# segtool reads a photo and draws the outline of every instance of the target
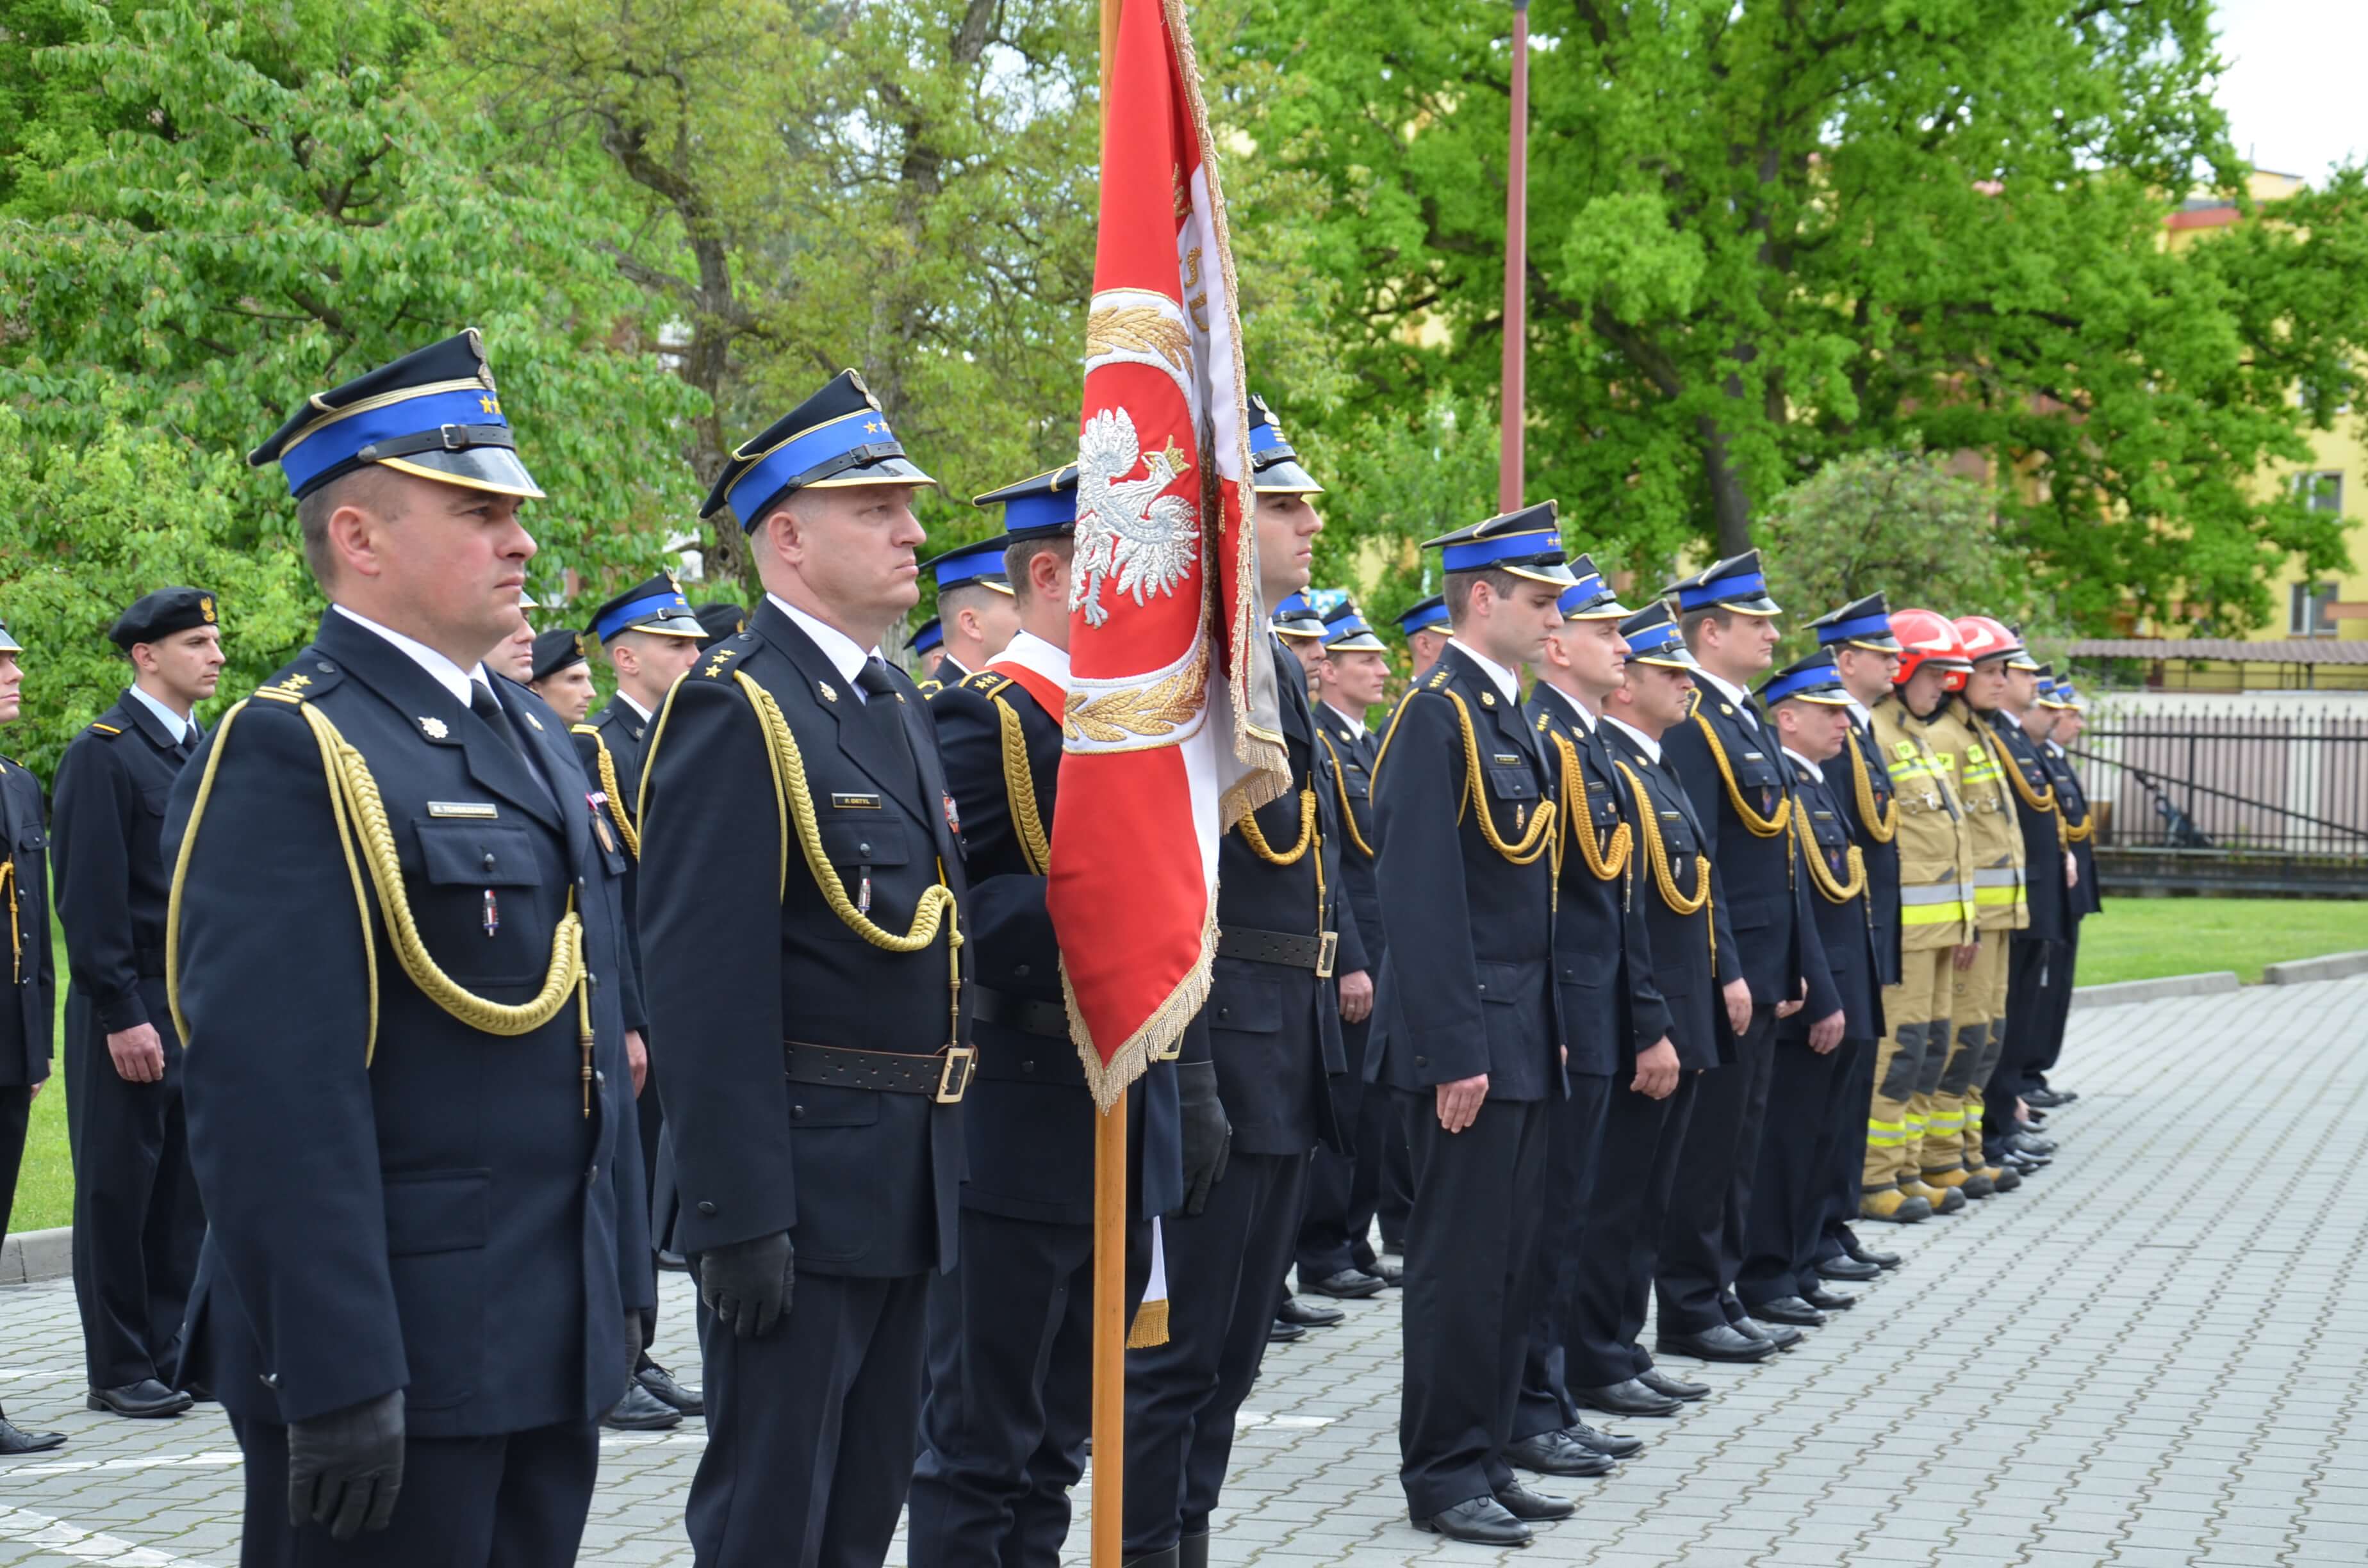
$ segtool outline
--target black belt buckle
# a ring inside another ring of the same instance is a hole
[[[1328,979],[1333,977],[1338,938],[1337,931],[1326,930],[1320,934],[1315,971],[1318,979]]]
[[[974,1073],[976,1052],[973,1048],[951,1044],[943,1054],[944,1063],[934,1097],[938,1104],[958,1104],[962,1100]]]

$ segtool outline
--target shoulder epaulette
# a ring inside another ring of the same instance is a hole
[[[110,738],[120,734],[122,731],[117,727],[95,722],[89,725],[89,730]]]
[[[1011,683],[1012,677],[992,671],[984,670],[970,674],[956,685],[990,695]]]
[[[1541,733],[1546,733],[1550,727],[1550,718],[1548,714],[1542,712],[1536,716],[1536,729]]]
[[[712,681],[725,678],[733,665],[752,651],[760,640],[754,632],[743,632],[719,641],[711,646],[690,673],[692,677]]]
[[[285,666],[272,677],[256,689],[255,696],[285,703],[301,703],[318,698],[341,679],[341,675],[324,660],[300,655],[298,660]],[[311,665],[313,673],[307,673],[301,666]]]
[[[925,699],[936,695],[944,688],[943,684],[932,677],[916,683],[917,688]]]
[[[1424,684],[1424,689],[1438,690],[1452,678],[1453,672],[1452,668],[1442,665],[1429,676]]]
[[[593,723],[580,722],[570,726],[570,733],[590,736],[598,742],[602,739],[599,726]]]

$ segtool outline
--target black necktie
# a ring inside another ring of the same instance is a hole
[[[199,737],[195,722],[186,724],[181,736],[175,748],[176,757],[185,762],[193,756]]]
[[[868,707],[871,699],[884,697],[894,700],[895,687],[883,660],[876,656],[868,657],[856,674],[856,683],[865,694]]]
[[[555,806],[556,801],[528,752],[521,736],[502,705],[486,686],[472,681],[470,705],[472,712],[488,726],[518,759],[528,774]]]

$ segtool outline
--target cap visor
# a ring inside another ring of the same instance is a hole
[[[1782,614],[1781,607],[1763,594],[1748,599],[1727,601],[1714,607],[1735,612],[1757,617],[1772,618]]]
[[[1895,637],[1886,635],[1879,638],[1851,638],[1842,640],[1839,645],[1880,653],[1899,653],[1905,652]]]
[[[707,630],[693,616],[675,615],[619,629],[619,634],[624,631],[635,631],[657,635],[699,638],[708,635]]]
[[[1273,630],[1276,635],[1291,639],[1321,640],[1324,634],[1320,628],[1281,623],[1274,626]]]
[[[1798,700],[1828,707],[1850,707],[1851,700],[1846,693],[1839,690],[1824,690],[1812,693],[1794,693],[1782,700]]]
[[[1355,652],[1360,651],[1386,652],[1386,646],[1375,636],[1370,632],[1361,632],[1343,639],[1326,643],[1326,652]]]
[[[542,493],[511,448],[481,446],[453,450],[432,449],[379,460],[377,466],[486,493],[523,498],[543,498]]]
[[[1252,484],[1254,492],[1261,494],[1323,494],[1325,489],[1293,459],[1283,459],[1267,467],[1253,471]]]
[[[905,457],[888,457],[860,468],[846,470],[796,487],[800,489],[846,488],[874,484],[937,486],[939,483]]]
[[[22,652],[22,646],[4,629],[0,629],[0,652]]]
[[[1523,563],[1508,564],[1500,562],[1491,564],[1516,576],[1535,582],[1566,587],[1575,585],[1577,580],[1570,572],[1566,564],[1559,563],[1543,565]]]
[[[1634,609],[1622,605],[1615,597],[1565,612],[1564,619],[1568,621],[1608,619],[1623,620],[1636,613]]]
[[[1693,671],[1702,668],[1689,651],[1680,646],[1676,648],[1660,650],[1643,655],[1632,654],[1628,662],[1654,665],[1663,667]]]

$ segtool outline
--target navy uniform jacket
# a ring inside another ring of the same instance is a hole
[[[2064,940],[2071,934],[2071,894],[2064,876],[2064,848],[2056,811],[2033,811],[2011,778],[2006,784],[2011,795],[2024,848],[2029,926],[2013,935],[2029,940]],[[1994,733],[2009,764],[2020,775],[2023,788],[2042,796],[2052,788],[2053,779],[2039,748],[2010,712],[2002,711],[1984,716],[1984,724]]]
[[[977,986],[973,1024],[978,1074],[964,1102],[965,1207],[1018,1219],[1079,1225],[1093,1221],[1095,1109],[1066,1019],[1057,941],[1045,905],[1046,881],[1018,827],[1003,748],[1004,713],[1020,727],[1037,832],[1050,833],[1064,739],[1060,719],[1039,703],[1026,684],[990,669],[937,691],[928,700],[948,784],[958,809],[970,898],[967,922]],[[1143,1218],[1171,1211],[1182,1204],[1180,1116],[1174,1067],[1155,1062],[1129,1095],[1134,1213]]]
[[[1897,984],[1901,977],[1902,931],[1899,856],[1896,839],[1878,843],[1861,807],[1861,789],[1873,802],[1875,815],[1891,815],[1895,791],[1886,764],[1869,723],[1851,714],[1849,743],[1842,754],[1826,765],[1831,793],[1854,842],[1861,849],[1868,875],[1870,909],[1875,936],[1879,985]]]
[[[774,778],[772,753],[741,676],[772,697],[797,742],[821,854],[853,907],[869,881],[869,919],[898,937],[908,934],[923,892],[943,881],[961,906],[966,892],[934,735],[917,687],[899,670],[889,674],[902,743],[867,710],[856,686],[768,597],[753,614],[748,631],[718,642],[672,689],[647,746],[640,819],[643,848],[637,898],[649,1013],[666,1056],[659,1085],[682,1206],[674,1238],[686,1254],[787,1231],[801,1271],[864,1278],[900,1278],[953,1265],[962,1160],[961,1107],[926,1095],[788,1079],[785,1041],[931,1059],[930,1072],[960,1073],[945,1051],[968,1028],[952,1016],[949,951],[959,914],[949,914],[926,947],[903,954],[871,945],[827,903]]]
[[[2051,744],[2041,747],[2042,755],[2056,790],[2067,828],[2077,831],[2089,824],[2091,814],[2083,786],[2070,758]],[[2101,909],[2101,898],[2094,855],[2094,835],[2068,842],[2078,869],[2079,884],[2069,892],[2069,915],[2075,928],[2078,919]]]
[[[1806,1013],[1814,1020],[1827,1017],[1838,1006],[1805,901],[1809,892],[1792,866],[1794,840],[1790,833],[1760,838],[1741,820],[1711,744],[1713,735],[1735,778],[1735,787],[1760,817],[1771,816],[1787,797],[1790,784],[1773,722],[1753,706],[1757,727],[1728,703],[1723,693],[1705,683],[1697,689],[1693,720],[1672,727],[1661,739],[1666,765],[1689,791],[1716,872],[1725,919],[1718,964],[1723,978],[1744,977],[1757,1006],[1793,1000],[1806,978]]]
[[[1505,842],[1520,843],[1538,812],[1557,810],[1546,758],[1524,712],[1462,648],[1451,643],[1395,712],[1374,771],[1374,797],[1381,830],[1379,886],[1391,957],[1392,1028],[1382,1072],[1393,1087],[1416,1092],[1486,1074],[1493,1100],[1541,1100],[1567,1091],[1558,1055],[1562,1036],[1552,970],[1554,939],[1554,869],[1550,853],[1517,866],[1490,845],[1480,825],[1482,812]],[[1468,790],[1472,761],[1458,709],[1469,716],[1482,787]]]
[[[939,691],[960,683],[973,673],[950,654],[942,655],[931,676],[917,683],[917,688],[927,697],[933,697]]]
[[[170,873],[160,844],[168,800],[185,762],[155,713],[128,692],[68,744],[54,781],[56,896],[74,984],[90,1005],[92,1026],[101,1035],[155,1021],[140,982],[162,978]]]
[[[551,793],[494,731],[397,647],[332,609],[311,644],[211,733],[175,790],[165,844],[182,861],[176,913],[176,1003],[188,1026],[185,1087],[191,1158],[210,1221],[189,1311],[194,1369],[234,1416],[272,1422],[300,1421],[404,1389],[410,1436],[470,1437],[591,1418],[614,1403],[630,1346],[622,1313],[652,1307],[645,1201],[617,977],[624,962],[608,887],[623,868],[601,847],[562,721],[522,685],[492,677]],[[460,1022],[412,982],[399,962],[366,858],[352,861],[370,892],[366,931],[307,705],[318,709],[365,759],[381,797],[402,886],[428,957],[459,986],[494,1003],[525,1004],[541,990],[557,924],[572,903],[583,920],[597,1078],[583,1082],[576,998],[529,1034],[500,1038]]]
[[[1333,785],[1339,835],[1338,858],[1347,889],[1347,902],[1367,967],[1378,991],[1386,959],[1386,933],[1381,916],[1376,862],[1381,831],[1372,798],[1372,771],[1380,745],[1378,735],[1368,727],[1360,735],[1345,717],[1327,704],[1313,704],[1319,736],[1326,743],[1326,760]],[[1377,1005],[1369,1016],[1365,1051],[1367,1065],[1377,1059],[1385,1040],[1384,1013]],[[1343,962],[1336,972],[1354,972]]]
[[[626,866],[620,886],[620,913],[627,937],[627,960],[634,992],[628,1004],[628,1026],[641,1028],[645,1004],[642,994],[641,966],[635,910],[638,868],[638,821],[633,815],[638,801],[647,725],[621,696],[615,696],[586,722],[572,726],[570,738],[589,789],[606,794],[609,821]],[[600,765],[604,753],[609,762],[605,774]],[[614,775],[615,789],[609,788],[609,774]]]
[[[1637,861],[1634,900],[1645,908],[1653,962],[1653,980],[1668,1010],[1668,1035],[1685,1070],[1713,1068],[1733,1059],[1733,1045],[1719,990],[1725,977],[1717,967],[1717,953],[1732,949],[1713,863],[1708,867],[1713,894],[1707,906],[1684,915],[1668,906],[1647,860]],[[1600,733],[1606,755],[1618,761],[1633,811],[1636,795],[1630,778],[1642,787],[1680,897],[1695,896],[1706,860],[1703,835],[1691,798],[1664,764],[1652,761],[1630,734],[1607,722]],[[1637,855],[1645,855],[1639,821]]]
[[[49,910],[48,846],[43,793],[34,776],[11,759],[0,756],[0,863],[8,867],[6,889],[0,891],[0,915],[9,919],[9,950],[0,957],[0,981],[11,986],[7,1001],[0,1009],[0,1088],[41,1083],[49,1074],[55,1023],[55,977]]]
[[[1846,1038],[1866,1040],[1881,1040],[1887,1034],[1881,1001],[1880,950],[1868,898],[1864,892],[1837,905],[1812,882],[1809,902],[1827,970],[1846,1019]],[[1785,759],[1792,772],[1797,810],[1805,813],[1811,836],[1829,875],[1838,884],[1848,885],[1848,852],[1852,846],[1850,824],[1839,798],[1837,769],[1847,766],[1847,751],[1825,765],[1823,781],[1790,756]],[[1806,1008],[1788,1021],[1804,1028],[1816,1021]],[[1810,881],[1808,868],[1802,868],[1803,881]]]
[[[1277,867],[1257,855],[1238,824],[1221,839],[1218,897],[1220,937],[1210,996],[1192,1028],[1205,1029],[1237,1153],[1304,1155],[1319,1142],[1338,1151],[1347,1148],[1347,1133],[1335,1113],[1328,1079],[1347,1072],[1335,979],[1319,977],[1314,969],[1227,955],[1228,933],[1269,933],[1300,939],[1337,932],[1333,976],[1370,967],[1354,915],[1345,898],[1336,779],[1315,729],[1304,668],[1278,638],[1269,637],[1292,776],[1287,793],[1258,809],[1254,818],[1269,848],[1286,856],[1302,838],[1304,799],[1312,794],[1315,814],[1313,843],[1292,865]],[[1188,1040],[1187,1053],[1199,1054],[1200,1042]]]
[[[1573,835],[1590,832],[1600,853],[1626,821],[1633,846],[1642,835],[1632,820],[1634,807],[1611,757],[1559,694],[1541,683],[1531,692],[1525,711],[1552,754],[1563,812],[1560,885],[1555,924],[1554,962],[1568,1071],[1632,1078],[1636,1056],[1670,1032],[1670,1010],[1653,976],[1651,939],[1633,856],[1620,875],[1608,882],[1595,877]],[[1574,771],[1560,774],[1562,753],[1555,742],[1569,746]]]

